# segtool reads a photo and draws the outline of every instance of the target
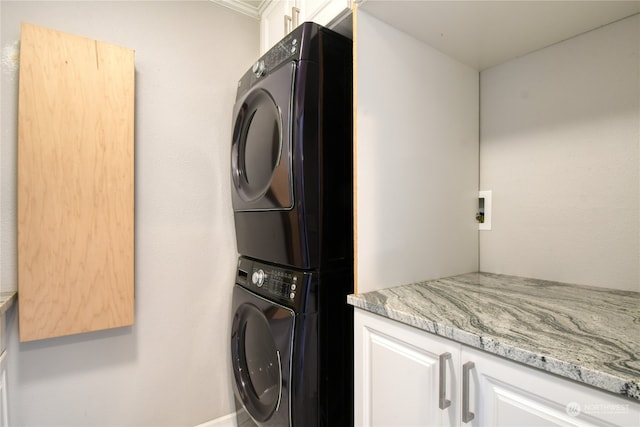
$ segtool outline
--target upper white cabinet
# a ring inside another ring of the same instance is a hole
[[[260,50],[261,54],[264,53],[280,40],[300,23],[301,15],[301,2],[304,0],[280,0],[270,2],[261,15],[260,30],[261,37],[260,40],[261,45]]]
[[[261,15],[261,29],[260,52],[263,54],[292,30],[305,21],[312,21],[330,28],[341,20],[351,12],[351,0],[276,0],[270,2]]]
[[[312,21],[324,26],[331,27],[332,23],[342,18],[351,11],[351,0],[304,0],[304,21]]]

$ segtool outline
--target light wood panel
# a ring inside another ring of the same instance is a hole
[[[21,38],[19,106],[18,177],[18,260],[20,340],[25,341],[132,325],[134,318],[134,51],[129,49],[28,24],[23,24]]]
[[[354,235],[353,239],[354,251],[353,257],[354,261],[354,294],[358,293],[358,213],[357,206],[358,196],[357,189],[358,191],[357,149],[358,136],[357,132],[358,126],[357,102],[358,96],[357,75],[358,71],[357,66],[357,54],[358,50],[357,45],[357,12],[358,4],[353,2],[352,9],[352,37],[353,45],[352,49],[353,61],[352,67],[353,89],[352,95],[353,103],[353,190],[353,231]]]

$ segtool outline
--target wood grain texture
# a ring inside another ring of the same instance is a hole
[[[21,38],[19,105],[18,176],[18,260],[20,340],[27,341],[131,325],[134,319],[134,52],[128,49],[24,23]]]
[[[358,162],[358,135],[357,131],[358,127],[358,120],[357,107],[358,93],[357,78],[358,74],[357,47],[357,12],[358,4],[353,2],[352,9],[352,23],[353,45],[352,51],[353,53],[353,73],[353,93],[352,97],[353,101],[353,231],[354,235],[353,239],[354,251],[353,255],[354,263],[354,293],[358,293],[358,201],[358,168],[357,170]]]

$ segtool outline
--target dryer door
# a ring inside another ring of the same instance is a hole
[[[291,62],[279,68],[256,83],[245,95],[238,99],[234,108],[234,121],[231,164],[233,185],[233,207],[238,211],[290,209],[293,205],[293,193],[291,171],[291,111],[295,63]]]
[[[290,363],[295,316],[293,311],[249,292],[236,285],[234,289],[234,314],[231,339],[232,362],[236,395],[252,418],[263,425],[289,425],[289,393]]]

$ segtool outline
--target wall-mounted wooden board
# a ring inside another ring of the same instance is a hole
[[[28,24],[22,24],[20,55],[18,165],[18,263],[20,340],[27,341],[131,325],[134,317],[134,51],[105,43]]]

